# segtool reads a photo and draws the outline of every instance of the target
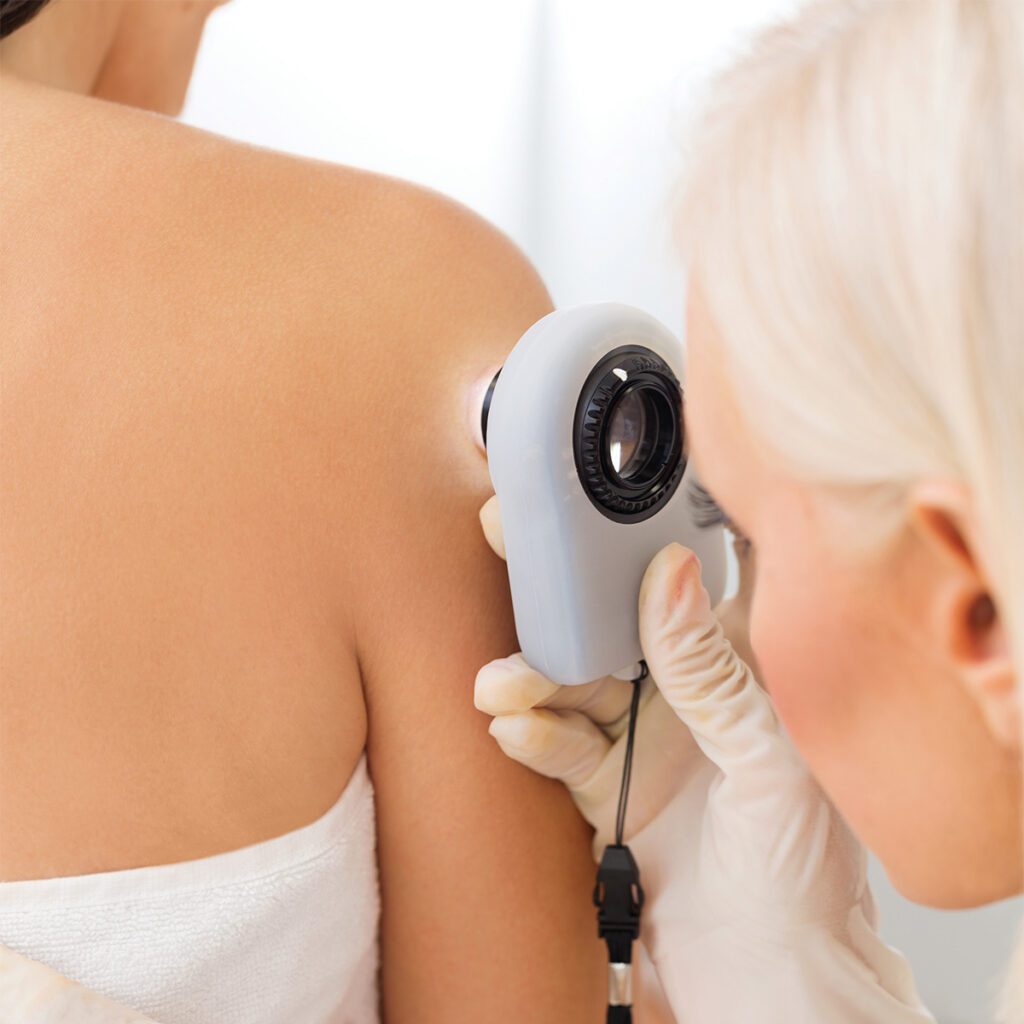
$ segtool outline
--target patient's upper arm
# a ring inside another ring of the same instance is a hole
[[[352,555],[360,569],[352,579],[357,645],[367,698],[369,764],[376,789],[382,896],[382,981],[386,1020],[394,1022],[589,1022],[600,1019],[603,995],[602,950],[596,938],[590,834],[561,786],[531,773],[504,757],[487,734],[487,719],[472,706],[473,677],[482,664],[517,648],[504,567],[487,549],[477,522],[477,509],[490,492],[485,461],[468,436],[463,401],[470,382],[503,358],[525,328],[551,308],[545,289],[522,258],[503,238],[466,213],[430,200],[409,240],[399,246],[397,275],[409,285],[397,301],[395,329],[366,360],[376,380],[363,415],[374,420],[361,433],[373,450],[353,458],[365,475],[347,482],[349,493],[365,498]]]

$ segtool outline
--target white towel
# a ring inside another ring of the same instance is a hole
[[[313,824],[263,843],[194,861],[72,877],[0,883],[0,943],[105,996],[165,1024],[372,1024],[378,1023],[377,932],[379,914],[373,794],[364,756],[335,806]]]
[[[0,946],[0,1020],[7,1024],[156,1024],[152,1020],[81,986],[46,966]]]

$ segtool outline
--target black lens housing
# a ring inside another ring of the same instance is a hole
[[[574,455],[579,479],[590,501],[608,518],[623,523],[640,522],[653,516],[674,494],[686,469],[683,448],[682,387],[673,372],[661,357],[643,346],[629,345],[613,350],[594,367],[580,392],[574,420]],[[625,476],[614,467],[610,452],[610,429],[616,408],[627,396],[640,400],[645,408],[644,427],[629,462],[637,468]]]

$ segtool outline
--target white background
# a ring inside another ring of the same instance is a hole
[[[235,0],[212,17],[202,46],[184,120],[253,143],[406,177],[453,195],[497,224],[516,240],[542,273],[558,305],[613,298],[645,307],[678,331],[682,326],[683,282],[668,232],[669,191],[681,161],[685,121],[706,73],[734,51],[751,27],[793,7],[789,0],[381,0]],[[872,868],[886,938],[909,956],[925,1000],[944,1024],[984,1024],[1020,911],[1019,900],[971,912],[945,913],[913,907],[891,889],[877,865]]]

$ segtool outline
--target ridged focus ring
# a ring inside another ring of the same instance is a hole
[[[607,517],[620,522],[640,522],[655,514],[672,497],[684,474],[682,402],[682,387],[669,366],[654,351],[633,344],[611,351],[590,373],[579,395],[574,422],[574,453],[579,479],[591,502]],[[633,434],[625,445],[618,438],[629,436],[628,424]],[[624,449],[628,448],[628,466],[623,464]]]

